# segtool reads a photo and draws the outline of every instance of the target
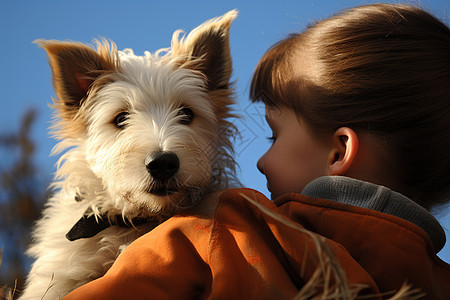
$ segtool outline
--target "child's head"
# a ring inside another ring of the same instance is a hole
[[[252,100],[265,102],[270,119],[284,120],[280,115],[286,110],[294,112],[299,122],[319,144],[330,146],[330,141],[341,141],[343,147],[352,149],[358,153],[351,158],[350,165],[360,165],[359,170],[347,165],[336,172],[328,170],[331,164],[344,158],[338,153],[325,156],[329,167],[324,171],[318,163],[319,172],[312,172],[305,180],[309,181],[321,175],[344,175],[383,184],[408,196],[426,208],[448,201],[450,181],[450,53],[450,31],[448,27],[422,9],[402,5],[377,4],[354,8],[315,24],[302,33],[291,35],[275,45],[266,53],[257,66],[252,82],[250,96]],[[266,174],[272,191],[280,185],[268,177],[271,166],[264,166],[269,150],[257,165]],[[304,187],[303,182],[296,190],[286,186],[280,192],[299,192]],[[292,164],[299,172],[298,165]],[[275,148],[278,139],[271,148]]]

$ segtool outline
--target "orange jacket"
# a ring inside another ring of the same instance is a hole
[[[297,194],[286,194],[274,202],[252,189],[232,189],[209,195],[202,204],[173,217],[129,245],[105,275],[77,289],[63,299],[291,299],[309,282],[318,288],[315,292],[322,293],[326,291],[319,279],[327,279],[327,272],[315,279],[314,272],[333,264],[327,261],[327,249],[333,253],[343,272],[332,278],[328,285],[332,290],[339,282],[339,275],[346,277],[349,286],[362,285],[366,287],[364,293],[377,295],[398,290],[405,282],[425,293],[428,299],[450,299],[450,266],[437,257],[427,234],[414,224],[387,214],[326,200],[311,198]],[[321,236],[325,246],[319,255],[317,249],[318,241]],[[278,218],[264,212],[265,208],[285,217]],[[260,205],[250,202],[245,197],[252,199]],[[318,234],[314,235],[305,228]]]

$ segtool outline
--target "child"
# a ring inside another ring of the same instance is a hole
[[[449,200],[450,98],[450,30],[442,23],[421,9],[400,5],[377,4],[354,8],[309,27],[305,32],[289,36],[270,49],[257,66],[251,87],[251,100],[265,102],[267,119],[273,131],[272,145],[258,162],[258,168],[265,174],[274,202],[270,201],[258,192],[247,189],[227,190],[211,195],[199,206],[175,216],[131,244],[120,256],[106,275],[72,292],[66,299],[204,299],[288,299],[296,296],[307,298],[320,294],[335,298],[351,298],[359,293],[372,296],[391,295],[406,283],[427,299],[450,299],[450,266],[435,256],[445,243],[445,231],[427,210]]]

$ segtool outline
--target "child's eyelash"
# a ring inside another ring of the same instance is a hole
[[[267,140],[272,144],[275,142],[276,138],[275,136],[270,136],[272,137],[267,137]]]

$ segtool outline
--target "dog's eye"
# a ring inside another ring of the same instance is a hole
[[[193,123],[192,122],[194,115],[193,111],[189,108],[186,107],[179,109],[177,116],[181,116],[180,121],[179,119],[180,124],[187,125],[191,123]]]
[[[121,112],[115,117],[114,122],[116,126],[117,127],[121,129],[125,127],[126,125],[126,121],[127,121],[129,117],[129,113],[127,112]]]

